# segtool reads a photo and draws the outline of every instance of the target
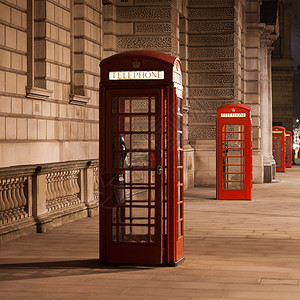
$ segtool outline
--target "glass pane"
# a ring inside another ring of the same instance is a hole
[[[117,97],[112,97],[111,102],[112,100],[112,105],[111,103],[112,107],[112,113],[116,113],[117,111]]]
[[[116,242],[117,233],[116,232],[116,226],[112,226],[112,241],[115,242]]]
[[[125,203],[125,189],[119,188],[120,189],[114,188],[112,190],[113,197],[112,201],[112,205],[120,205]]]
[[[141,97],[139,98],[132,98],[132,113],[148,113],[149,109],[149,102],[148,97]]]
[[[125,226],[120,226],[119,231],[119,241],[122,242],[140,242],[138,243],[144,242],[148,242],[148,226],[141,226],[123,225]]]
[[[155,242],[155,227],[151,227],[150,230],[150,242],[153,243]]]
[[[132,122],[132,131],[148,131],[149,126],[148,121],[148,117],[138,116],[131,118]]]
[[[149,178],[148,170],[133,170],[131,171],[132,183],[144,183],[148,184]]]
[[[182,160],[183,152],[182,151],[178,151],[178,166],[182,166],[182,162],[183,164]]]
[[[242,182],[227,182],[227,184],[226,189],[230,190],[235,189],[243,189],[242,184]]]
[[[182,203],[180,204],[178,204],[178,219],[182,219],[183,217],[183,208],[182,210],[183,206]]]
[[[151,103],[151,113],[155,113],[155,103],[156,105],[155,97],[151,97],[150,99]]]
[[[134,167],[138,166],[143,167],[148,167],[149,165],[149,153],[147,152],[131,152],[131,158],[132,158],[131,162],[131,166]]]
[[[178,132],[177,133],[177,146],[178,148],[182,148],[182,145],[181,147],[182,143],[182,133]]]
[[[145,201],[148,202],[149,194],[148,189],[132,189],[132,201],[145,202]]]
[[[178,169],[178,183],[183,183],[183,169]]]
[[[182,202],[182,186],[181,186],[179,187],[178,188],[178,200],[176,201],[181,202]]]
[[[148,134],[132,134],[132,149],[143,149],[148,150]]]
[[[117,222],[116,218],[117,214],[116,211],[116,207],[113,207],[112,210],[112,222],[115,223]]]
[[[183,235],[182,226],[182,222],[178,222],[178,238],[182,236]]]
[[[178,97],[177,96],[178,104],[178,112],[181,113],[182,113],[182,99]]]
[[[180,131],[182,131],[182,116],[178,115],[178,126],[177,130]]]

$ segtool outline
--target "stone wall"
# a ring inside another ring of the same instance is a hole
[[[1,14],[0,23],[0,124],[0,166],[5,167],[15,165],[55,162],[79,159],[98,158],[98,112],[99,64],[101,57],[101,1],[93,0],[87,1],[53,0],[49,1],[29,0],[21,1],[4,1],[0,3]]]
[[[238,85],[241,75],[238,74],[238,61],[239,51],[237,51],[239,41],[236,36],[238,25],[238,15],[236,11],[237,8],[234,0],[215,0],[211,1],[201,0],[191,0],[189,3],[189,26],[188,30],[189,58],[188,62],[189,74],[189,103],[190,107],[189,116],[189,139],[192,145],[195,149],[195,185],[215,185],[216,159],[216,146],[215,142],[216,136],[216,110],[218,106],[232,102],[237,102],[239,93]]]
[[[295,73],[293,69],[293,63],[291,55],[291,31],[290,20],[291,6],[292,0],[280,0],[279,3],[280,7],[279,12],[279,26],[280,36],[274,45],[275,47],[272,58],[272,70],[273,92],[273,119],[274,125],[279,125],[284,127],[288,130],[293,130],[293,98],[292,94],[293,88],[293,77]]]

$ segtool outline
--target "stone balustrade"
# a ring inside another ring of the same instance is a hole
[[[31,178],[26,176],[22,177],[16,176],[14,177],[9,177],[0,179],[0,224],[6,224],[23,219],[24,218],[28,217],[28,199],[27,195],[28,187],[28,182]]]
[[[73,220],[98,214],[99,196],[99,166],[97,160],[86,161],[75,161],[60,163],[56,163],[13,167],[0,169],[0,244],[6,241],[17,237],[35,232],[44,232],[54,227],[62,225]]]

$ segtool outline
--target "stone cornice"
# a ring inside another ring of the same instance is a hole
[[[53,92],[54,91],[46,89],[35,87],[31,87],[27,86],[26,89],[26,97],[29,98],[41,100],[46,100],[50,97]]]

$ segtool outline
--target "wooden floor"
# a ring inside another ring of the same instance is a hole
[[[98,252],[98,218],[89,218],[72,223],[44,234],[37,234],[6,243],[0,247],[0,300],[14,299],[86,299],[126,299],[130,300],[141,299],[225,299],[300,300],[300,166],[295,166],[284,174],[277,174],[278,183],[254,185],[252,201],[215,201],[215,188],[194,188],[185,193],[185,262],[177,267],[102,267],[97,264]]]

